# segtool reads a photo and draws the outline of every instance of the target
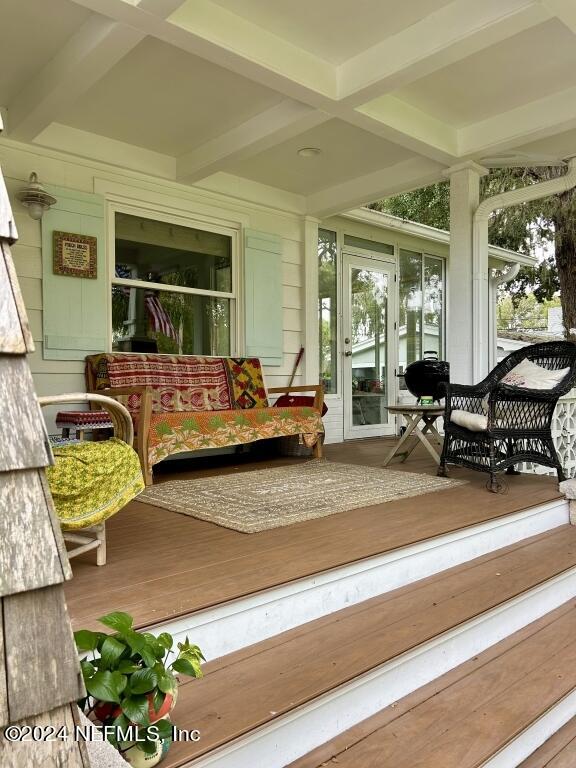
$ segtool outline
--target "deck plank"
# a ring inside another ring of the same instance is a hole
[[[520,768],[574,768],[576,765],[576,716],[567,723],[549,739],[537,750],[518,767]]]
[[[74,561],[74,579],[66,587],[68,607],[75,627],[94,627],[98,617],[112,608],[131,612],[138,627],[151,625],[284,583],[505,515],[558,498],[557,483],[551,478],[527,475],[510,478],[508,493],[499,495],[489,494],[485,489],[485,476],[456,468],[452,476],[468,480],[467,485],[418,497],[377,505],[251,535],[244,534],[134,501],[107,523],[108,543],[108,562],[105,568],[96,569],[89,556]],[[377,466],[382,464],[389,440],[372,440],[327,446],[326,453],[329,459]],[[238,458],[230,457],[198,471],[159,476],[158,480],[191,477],[289,464],[299,460],[278,458],[268,461],[238,463]],[[417,450],[409,462],[391,467],[403,470],[433,473],[436,467]]]
[[[342,768],[372,768],[383,765],[392,765],[399,768],[477,768],[498,751],[513,737],[523,730],[576,685],[574,662],[576,651],[570,639],[576,627],[576,610],[571,602],[546,617],[548,623],[536,622],[480,655],[474,660],[435,681],[436,690],[430,688],[416,705],[400,701],[394,714],[388,709],[292,764],[289,768],[314,768],[335,764]],[[521,768],[551,768],[554,763],[537,762]]]
[[[496,557],[484,557],[420,582],[333,614],[233,654],[207,666],[206,678],[182,685],[174,718],[181,728],[200,728],[203,740],[197,745],[174,744],[167,761],[168,768],[230,741],[367,672],[397,656],[576,565],[576,531],[569,525],[553,533],[534,538],[524,545],[510,548]]]

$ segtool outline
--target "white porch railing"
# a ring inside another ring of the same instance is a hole
[[[554,415],[552,426],[552,434],[559,457],[567,477],[576,477],[576,388],[559,400]],[[524,464],[520,466],[521,471],[532,472],[537,474],[556,475],[555,471],[548,467],[531,464]]]

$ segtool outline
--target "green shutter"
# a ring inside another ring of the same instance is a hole
[[[283,290],[282,267],[282,240],[278,235],[247,230],[245,234],[245,258],[244,262],[245,296],[245,344],[247,356],[259,357],[264,364],[271,366],[281,366],[283,361]]]
[[[57,198],[57,203],[42,217],[43,310],[43,359],[72,360],[81,360],[88,354],[106,350],[108,345],[108,283],[106,271],[105,244],[104,202],[103,196],[57,187],[50,187],[49,192]],[[53,274],[53,231],[60,231],[97,237],[97,279],[87,279]]]

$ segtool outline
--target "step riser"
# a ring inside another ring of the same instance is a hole
[[[451,670],[576,596],[576,567],[488,612],[445,633],[380,667],[297,709],[269,724],[251,732],[234,743],[190,763],[195,768],[252,768],[259,766],[270,768],[281,768],[417,689]]]
[[[432,575],[569,522],[568,502],[560,499],[529,510],[448,534],[382,555],[345,566],[263,592],[154,627],[153,633],[170,632],[179,642],[188,636],[203,649],[208,661],[256,643],[313,620]]]
[[[527,729],[520,734],[496,755],[484,763],[481,768],[515,768],[519,765],[576,715],[576,691],[574,691],[560,701]]]

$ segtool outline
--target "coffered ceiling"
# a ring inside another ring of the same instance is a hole
[[[297,195],[303,211],[321,216],[439,179],[446,168],[463,160],[523,152],[563,157],[576,153],[576,3],[572,0],[418,0],[403,3],[387,0],[149,0],[0,0],[3,40],[0,50],[0,100],[9,139],[34,143],[99,159],[124,157],[135,167],[189,184],[212,185],[224,174]],[[297,154],[305,146],[320,150],[309,158]]]

